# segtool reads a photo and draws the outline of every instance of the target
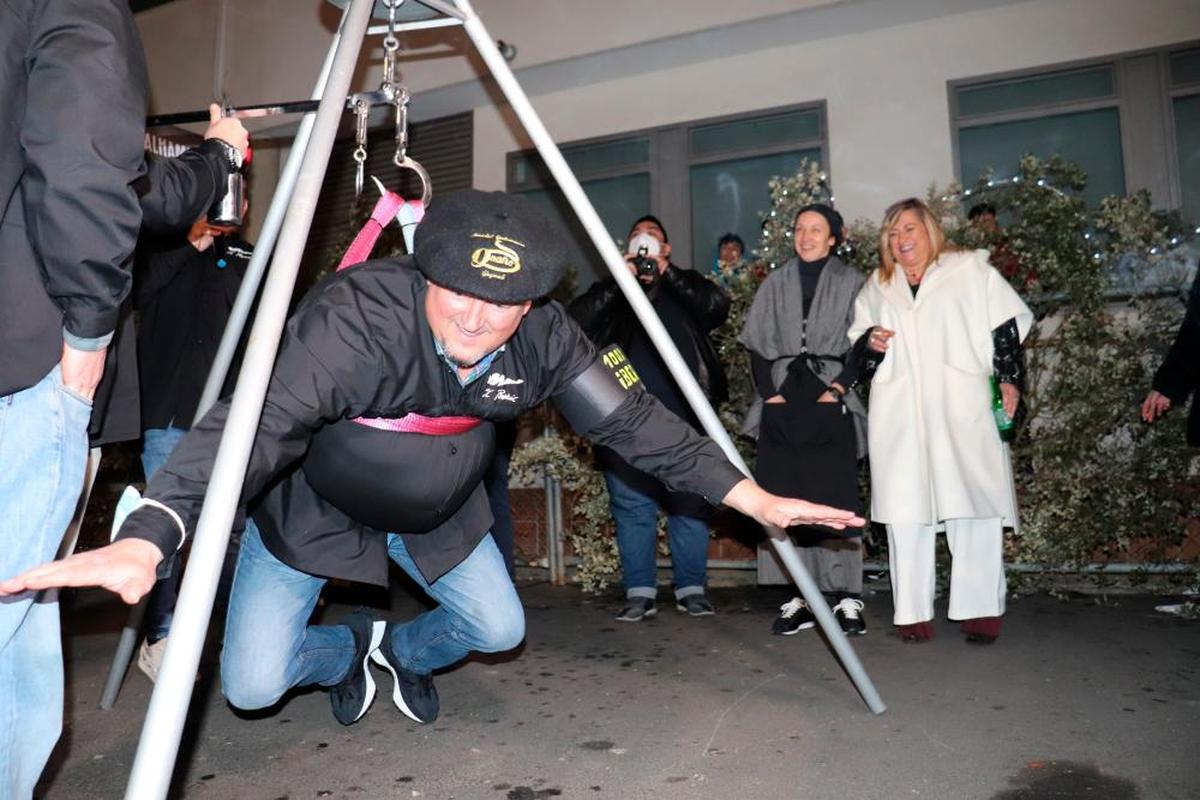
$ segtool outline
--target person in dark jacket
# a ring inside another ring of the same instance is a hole
[[[661,482],[635,468],[610,449],[601,448],[597,451],[604,468],[621,561],[626,603],[616,619],[632,623],[657,614],[657,515],[661,507],[666,513],[677,609],[693,616],[706,616],[715,613],[705,594],[711,504],[694,494],[667,491]],[[684,360],[714,407],[727,398],[726,377],[708,333],[725,321],[731,300],[715,283],[694,270],[684,269],[670,262],[671,250],[665,230],[657,217],[645,216],[636,221],[630,232],[627,266],[639,281]],[[612,277],[599,281],[572,303],[569,310],[594,343],[600,346],[618,345],[625,351],[649,392],[671,411],[699,430],[700,423]]]
[[[861,271],[842,263],[833,250],[844,240],[842,215],[828,205],[816,203],[802,207],[794,218],[794,258],[769,274],[757,291],[738,340],[748,348],[758,397],[748,414],[743,433],[757,433],[758,445],[755,475],[760,484],[776,492],[795,493],[853,509],[859,509],[858,460],[866,455],[866,407],[852,390],[859,379],[860,359],[852,351],[846,334],[853,317],[855,300],[865,280]],[[790,532],[803,564],[825,596],[845,634],[866,634],[862,599],[862,549],[859,537],[833,536],[826,530],[801,528]],[[797,595],[782,606],[771,632],[788,636],[816,626],[816,619],[805,600]]]
[[[54,556],[82,489],[90,417],[121,305],[130,287],[129,261],[141,221],[177,204],[173,178],[191,180],[175,167],[147,169],[144,154],[146,67],[128,3],[85,0],[8,0],[0,5],[0,230],[0,506],[0,575],[23,571]],[[28,798],[62,729],[63,677],[57,601],[53,595],[26,594],[0,603],[0,707],[11,724],[0,725],[0,797]]]
[[[147,481],[160,469],[191,426],[197,406],[252,255],[254,247],[237,236],[239,227],[214,225],[201,216],[184,235],[142,238],[136,258],[134,298],[140,313],[137,341],[141,401],[142,439],[141,462]],[[176,570],[157,585],[147,606],[144,627],[146,638],[138,652],[137,665],[152,681],[156,680],[173,616],[182,571]],[[237,367],[231,367],[220,395],[225,397],[232,392]],[[242,213],[244,218],[249,206],[244,203]]]
[[[371,261],[340,271],[313,288],[287,324],[246,470],[244,501],[264,493],[254,515],[260,534],[243,537],[229,602],[221,670],[223,693],[238,708],[268,708],[295,685],[327,686],[336,719],[350,725],[364,715],[376,692],[368,661],[392,673],[394,704],[417,722],[432,722],[441,707],[430,674],[475,652],[513,649],[524,638],[524,613],[489,529],[492,521],[481,480],[491,459],[494,421],[507,421],[551,398],[577,429],[673,487],[699,493],[782,528],[803,521],[839,528],[864,522],[851,513],[769,494],[741,474],[712,442],[698,435],[647,393],[618,349],[600,354],[558,303],[531,304],[558,284],[566,254],[555,228],[528,200],[504,194],[468,191],[437,200],[416,232],[415,257]],[[230,403],[222,400],[186,435],[107,547],[82,553],[0,582],[0,595],[49,586],[102,585],[136,602],[197,521]],[[387,586],[389,559],[397,563],[438,605],[402,624],[355,612],[336,625],[307,625],[327,577]]]
[[[1200,272],[1199,270],[1189,292],[1187,309],[1179,330],[1163,362],[1155,373],[1151,390],[1144,399],[1141,410],[1144,421],[1153,423],[1173,407],[1183,405],[1191,399],[1186,435],[1188,444],[1200,447],[1200,404],[1194,397],[1200,389]]]
[[[241,159],[248,145],[248,134],[239,119],[221,117],[220,107],[214,104],[210,108],[210,122],[201,144],[170,158],[147,154],[146,175],[134,184],[142,212],[141,239],[160,239],[184,236],[194,221],[204,213],[225,188],[227,175]],[[138,439],[141,433],[140,398],[137,340],[131,295],[121,307],[118,324],[108,351],[104,373],[93,400],[93,411],[88,433],[91,447]]]

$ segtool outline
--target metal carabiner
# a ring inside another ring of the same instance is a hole
[[[428,173],[422,165],[410,157],[406,155],[402,157],[397,154],[393,159],[393,163],[400,169],[408,169],[414,171],[421,180],[422,188],[421,201],[423,205],[428,206],[432,198],[432,182]]]

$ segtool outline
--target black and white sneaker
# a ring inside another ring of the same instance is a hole
[[[841,600],[832,610],[841,627],[842,631],[847,635],[865,635],[867,631],[863,617],[864,603],[859,599],[847,597]]]
[[[418,674],[402,667],[392,648],[394,622],[386,624],[381,644],[371,655],[372,661],[390,672],[394,681],[393,700],[397,708],[409,718],[419,723],[430,723],[437,719],[440,707],[438,695],[431,674]]]
[[[366,611],[356,611],[344,618],[341,623],[351,630],[355,643],[355,654],[349,670],[341,682],[330,689],[330,699],[333,713],[338,722],[344,725],[350,725],[356,722],[366,713],[376,695],[376,685],[367,665],[384,636],[385,621],[373,619]]]
[[[715,614],[715,610],[711,603],[703,593],[688,595],[682,598],[678,598],[676,604],[676,609],[689,615],[694,617],[707,616]]]
[[[657,615],[656,600],[646,597],[629,597],[626,605],[615,618],[617,621],[628,622],[638,622]]]
[[[813,628],[816,623],[815,617],[812,613],[805,600],[800,597],[795,597],[780,607],[780,613],[772,625],[772,635],[793,635],[802,630]]]

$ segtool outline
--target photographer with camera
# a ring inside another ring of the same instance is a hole
[[[656,614],[657,511],[661,507],[668,516],[668,529],[677,609],[696,617],[715,613],[705,595],[706,569],[711,506],[697,495],[667,491],[658,480],[632,467],[609,449],[598,448],[610,494],[611,510],[616,526],[627,603],[616,619],[633,623]],[[723,323],[729,312],[730,300],[717,284],[695,271],[670,263],[671,248],[664,228],[656,217],[648,215],[636,220],[630,232],[625,262],[642,287],[689,368],[714,406],[726,398],[726,377],[708,333]],[[597,282],[571,304],[569,311],[597,346],[620,345],[646,387],[665,406],[700,432],[700,423],[612,277]]]

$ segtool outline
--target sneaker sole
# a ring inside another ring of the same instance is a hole
[[[367,652],[363,659],[362,666],[365,678],[364,702],[353,721],[356,722],[364,716],[375,698],[377,691],[377,687],[369,668],[369,663],[380,645],[383,639],[386,622],[381,620],[377,620],[372,623],[372,630]]]
[[[653,608],[641,615],[642,616],[634,617],[629,617],[619,616],[615,617],[615,621],[628,622],[639,622],[645,619],[653,617],[657,615],[657,608]]]
[[[796,627],[796,628],[780,632],[779,635],[788,636],[794,635],[802,631],[814,628],[816,624],[815,622],[806,622]]]
[[[393,679],[393,693],[392,698],[395,705],[405,716],[420,724],[427,724],[426,720],[420,718],[405,702],[400,687],[400,680],[396,671],[382,654],[377,649],[371,652],[371,660],[389,672]]]
[[[702,617],[715,615],[715,610],[708,610],[697,612],[690,612],[683,604],[676,604],[676,611],[687,613],[689,616],[696,617]]]

